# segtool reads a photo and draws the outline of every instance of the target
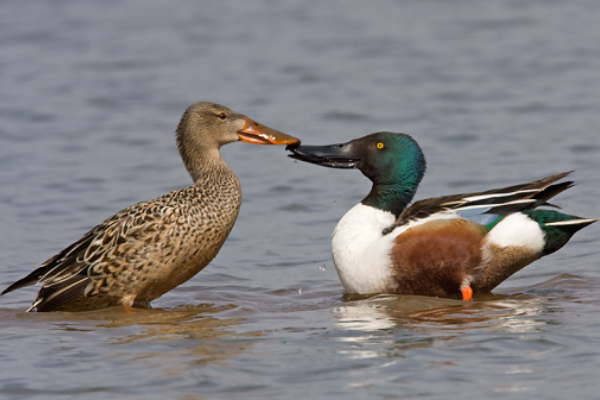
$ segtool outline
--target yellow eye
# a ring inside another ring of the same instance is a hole
[[[382,142],[378,142],[376,146],[377,146],[378,149],[382,149],[384,148],[384,144]]]

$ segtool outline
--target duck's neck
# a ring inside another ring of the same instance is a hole
[[[390,212],[398,217],[403,210],[410,204],[425,173],[426,165],[424,158],[421,152],[415,152],[416,156],[412,159],[405,157],[398,164],[394,165],[395,171],[388,171],[380,175],[385,179],[372,179],[373,183],[372,189],[368,195],[361,203],[384,211]]]
[[[381,210],[390,212],[398,217],[403,210],[409,205],[415,195],[418,183],[411,184],[374,184],[370,192],[366,198],[361,201],[361,203]]]
[[[177,142],[179,151],[184,164],[188,172],[196,185],[206,185],[208,182],[216,180],[223,175],[227,176],[233,173],[221,157],[218,146],[208,146],[201,141],[195,141],[179,133],[177,137]]]
[[[187,115],[188,111],[185,112],[176,131],[176,141],[179,152],[183,162],[188,172],[197,186],[205,185],[212,181],[217,181],[223,176],[234,175],[220,155],[220,144],[208,133],[201,127],[195,125]]]
[[[221,157],[218,150],[213,150],[204,154],[202,158],[195,158],[185,165],[192,178],[196,186],[219,185],[221,180],[231,180],[233,176],[237,181],[237,178],[233,172]]]

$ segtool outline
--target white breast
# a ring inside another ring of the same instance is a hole
[[[380,293],[392,291],[396,285],[391,275],[390,262],[390,255],[395,235],[382,236],[382,231],[393,223],[395,218],[392,213],[383,211],[370,206],[358,204],[346,213],[337,225],[333,233],[332,246],[332,253],[335,266],[341,281],[348,293]]]

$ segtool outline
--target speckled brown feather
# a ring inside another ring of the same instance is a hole
[[[204,183],[166,194],[158,198],[133,205],[116,214],[94,228],[75,243],[56,256],[41,265],[43,275],[33,275],[25,285],[43,281],[44,285],[34,303],[35,311],[78,311],[120,305],[146,305],[151,301],[191,278],[200,271],[215,257],[231,230],[237,217],[241,202],[241,190],[238,179],[229,169],[224,168]],[[80,284],[63,291],[64,282],[75,275],[84,275],[87,279]]]
[[[120,305],[129,306],[144,305],[186,281],[203,269],[217,254],[235,223],[241,203],[241,189],[239,180],[220,157],[219,148],[224,144],[239,140],[238,132],[249,121],[255,129],[262,128],[287,140],[298,140],[263,126],[218,104],[198,103],[186,109],[177,130],[177,144],[185,166],[195,182],[192,186],[132,205],[109,218],[85,234],[82,238],[42,264],[30,274],[7,288],[3,294],[27,285],[44,283],[29,311],[82,311]]]

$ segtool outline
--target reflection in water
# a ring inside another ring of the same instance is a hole
[[[244,321],[240,319],[215,317],[210,315],[227,311],[237,307],[233,305],[215,307],[207,305],[181,307],[173,310],[156,309],[152,310],[137,310],[123,311],[125,318],[112,318],[99,326],[107,329],[136,326],[141,329],[132,334],[114,337],[112,344],[119,346],[124,346],[127,352],[137,344],[149,344],[158,342],[171,343],[169,351],[165,352],[163,346],[157,349],[153,346],[142,346],[145,350],[141,352],[136,351],[131,353],[130,361],[140,361],[149,362],[156,361],[161,364],[170,365],[169,360],[173,360],[173,367],[167,367],[169,376],[183,374],[190,365],[197,364],[207,364],[228,359],[243,352],[252,346],[251,342],[234,333],[230,329]],[[182,364],[180,360],[189,360]]]
[[[531,392],[537,387],[523,382],[539,372],[530,364],[557,350],[556,345],[542,338],[549,324],[555,326],[561,322],[551,320],[548,299],[521,294],[511,296],[490,294],[469,302],[417,296],[382,295],[350,301],[334,310],[339,328],[336,340],[345,344],[337,353],[350,361],[377,364],[378,373],[370,375],[355,371],[348,385],[353,390],[388,384],[413,387],[413,380],[418,394],[428,386],[419,386],[418,382],[423,382],[422,374],[444,377],[455,383],[477,381],[479,374],[493,374],[496,378],[489,388],[497,393]],[[485,368],[479,371],[473,370],[473,357],[480,359]],[[514,353],[520,353],[520,362],[514,363]],[[520,347],[507,345],[517,339]]]
[[[2,310],[2,319],[12,319],[12,329],[23,329],[24,325],[45,326],[49,336],[63,336],[66,341],[75,335],[99,334],[107,338],[105,344],[116,347],[118,358],[128,361],[162,365],[169,376],[183,374],[190,365],[223,361],[252,347],[252,333],[241,334],[232,332],[232,328],[243,322],[242,318],[226,318],[213,316],[236,309],[234,304],[215,306],[203,304],[172,309],[135,309],[118,307],[90,312],[76,313],[17,313],[7,310]],[[181,360],[187,360],[183,365]]]
[[[466,302],[458,300],[406,295],[381,295],[349,301],[334,310],[338,325],[343,333],[337,340],[344,342],[354,343],[358,345],[343,351],[349,357],[354,359],[382,356],[380,343],[387,343],[386,356],[406,356],[406,350],[432,346],[439,341],[454,340],[473,330],[484,330],[490,332],[520,334],[539,331],[551,321],[539,316],[548,313],[546,299],[522,295],[509,296],[488,294],[490,295],[480,296],[474,301]],[[370,344],[379,344],[372,347],[377,350],[370,350]]]
[[[252,342],[244,339],[247,335],[234,334],[230,329],[244,321],[242,319],[218,318],[208,315],[234,309],[234,305],[215,307],[203,305],[201,306],[185,307],[172,310],[141,310],[140,314],[128,319],[113,319],[108,323],[99,326],[110,328],[135,325],[144,328],[133,334],[114,338],[113,345],[124,345],[128,349],[133,344],[161,342],[172,342],[173,344],[168,352],[160,351],[155,351],[153,347],[148,347],[147,351],[132,354],[131,361],[148,361],[155,360],[162,364],[172,359],[176,367],[169,368],[168,372],[170,376],[183,374],[190,365],[197,364],[208,364],[225,360],[231,357],[242,353],[252,346]],[[188,363],[180,363],[187,358]]]
[[[380,329],[399,328],[449,330],[456,330],[498,327],[505,325],[512,326],[511,331],[515,331],[515,325],[521,326],[522,331],[528,331],[529,322],[518,323],[514,320],[529,316],[532,317],[540,314],[542,310],[543,299],[535,298],[524,295],[513,296],[491,295],[478,296],[477,300],[468,302],[457,300],[407,295],[379,295],[366,299],[348,302],[335,310],[340,325],[347,329],[368,331]]]

